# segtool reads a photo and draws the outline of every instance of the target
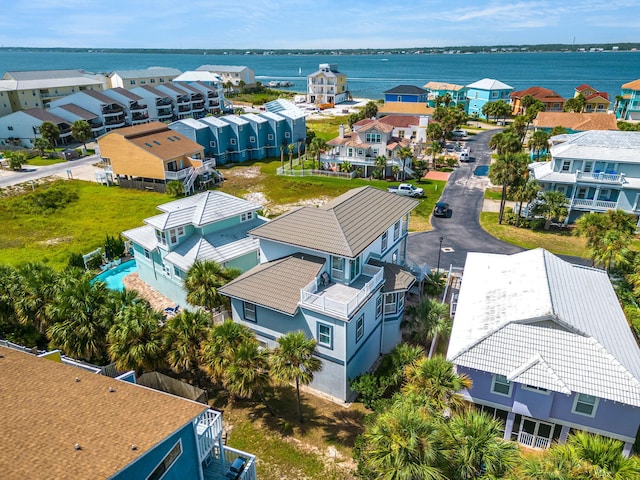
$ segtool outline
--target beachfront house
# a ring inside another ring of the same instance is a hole
[[[194,109],[190,93],[170,83],[169,84],[165,84],[154,87],[157,90],[170,98],[174,107],[173,114],[173,119],[180,119],[193,117],[199,115]],[[204,110],[204,106],[202,102],[202,96],[200,93],[200,99],[199,110],[201,114]]]
[[[567,129],[567,133],[576,133],[591,130],[618,130],[617,124],[617,120],[614,114],[600,113],[553,112],[539,112],[533,122],[534,129],[549,132],[555,127],[562,127]]]
[[[428,90],[412,85],[399,85],[384,92],[384,102],[395,102],[418,103],[426,103]]]
[[[543,104],[546,112],[562,112],[566,100],[554,91],[543,87],[535,86],[519,91],[515,91],[510,94],[513,115],[521,115],[526,113],[526,108],[522,104],[523,97],[530,96]]]
[[[5,115],[14,112],[36,108],[47,108],[52,101],[80,91],[90,90],[101,91],[107,88],[105,76],[98,74],[94,74],[78,69],[60,70],[14,71],[5,72],[0,81],[0,115]]]
[[[349,163],[354,167],[361,169],[361,176],[366,177],[371,176],[376,168],[376,158],[381,156],[386,158],[384,177],[393,175],[394,167],[403,168],[403,161],[398,154],[401,148],[415,145],[426,142],[426,130],[428,123],[428,117],[421,117],[398,115],[389,115],[376,120],[364,119],[354,124],[350,133],[345,133],[344,125],[339,126],[339,136],[327,142],[327,149],[319,158],[326,168],[335,170],[338,164]],[[412,176],[411,162],[407,161],[405,165],[405,172],[407,176]]]
[[[278,145],[285,145],[293,142],[296,146],[295,152],[297,153],[297,146],[304,148],[306,136],[306,113],[299,108],[293,103],[287,100],[280,99],[265,103],[266,112],[270,112],[284,118],[284,122],[280,123],[282,130],[282,142]]]
[[[334,105],[347,101],[350,96],[347,87],[346,75],[338,71],[337,64],[324,63],[326,64],[320,64],[318,70],[307,76],[307,103]]]
[[[214,165],[213,161],[205,157],[203,147],[159,121],[114,130],[98,138],[98,144],[103,161],[107,164],[108,172],[114,176],[121,187],[165,192],[167,183],[171,181],[179,181],[183,183],[184,192],[188,194],[199,188],[205,188],[215,181],[213,169]]]
[[[584,113],[605,113],[609,112],[610,102],[607,92],[600,92],[587,84],[583,84],[575,88],[574,97],[578,97],[581,93],[585,99]]]
[[[154,87],[149,85],[145,85],[133,88],[130,91],[138,96],[142,98],[142,102],[146,105],[150,121],[155,121],[166,122],[174,119],[174,113],[175,103],[172,96],[166,93],[161,91]]]
[[[260,264],[218,290],[231,298],[233,320],[249,327],[265,346],[274,347],[279,336],[294,331],[303,331],[307,337],[318,341],[316,356],[322,361],[322,370],[315,374],[311,387],[340,401],[350,401],[354,396],[349,387],[351,380],[371,369],[381,354],[390,352],[401,339],[400,323],[404,314],[404,298],[416,278],[404,268],[410,211],[419,203],[415,200],[370,187],[363,187],[351,190],[320,207],[298,207],[249,232],[260,244]]]
[[[287,119],[284,117],[276,113],[268,111],[259,112],[259,116],[267,121],[266,127],[267,131],[265,149],[266,147],[267,156],[274,157],[280,155],[280,146],[286,144],[284,134],[287,129]]]
[[[428,106],[433,108],[437,106],[435,101],[438,99],[443,100],[447,95],[450,100],[450,105],[456,106],[460,104],[464,106],[466,112],[468,103],[467,94],[467,87],[462,85],[453,84],[433,81],[430,81],[422,87],[428,91],[427,102]]]
[[[227,479],[234,461],[245,464],[237,479],[256,480],[255,455],[225,446],[223,439],[222,414],[204,404],[135,384],[135,375],[131,372],[115,378],[98,374],[89,365],[62,359],[58,352],[46,352],[38,356],[0,345],[0,375],[3,387],[0,391],[0,416],[4,440],[0,455],[3,478],[56,478],[83,479],[96,478],[117,480],[138,479]]]
[[[91,90],[84,91],[71,94],[50,103],[51,108],[72,104],[97,115],[99,119],[103,124],[106,132],[123,127],[127,125],[127,112],[126,105],[129,105],[129,101],[123,103],[108,96],[102,92]]]
[[[620,96],[616,97],[616,105],[615,112],[617,119],[625,121],[640,121],[640,78],[622,85],[622,90]]]
[[[555,190],[564,193],[569,201],[567,222],[572,223],[585,212],[604,212],[611,209],[619,209],[637,216],[640,215],[640,158],[638,154],[640,147],[640,132],[610,131],[597,131],[593,130],[574,134],[559,135],[551,138],[550,154],[552,158],[549,162],[538,162],[530,164],[531,175],[541,186],[543,190]]]
[[[546,449],[555,441],[563,443],[572,431],[580,430],[624,441],[624,454],[629,455],[640,425],[640,352],[606,271],[570,264],[541,248],[510,255],[469,253],[464,268],[447,355],[459,374],[466,374],[474,382],[471,388],[462,392],[462,396],[490,415],[504,421],[504,436],[530,448]]]
[[[468,109],[467,113],[471,116],[477,115],[483,117],[482,110],[483,106],[487,103],[502,100],[509,104],[510,100],[510,94],[514,91],[512,87],[498,80],[485,78],[466,86],[468,102]]]
[[[206,64],[198,67],[195,71],[203,71],[218,75],[221,79],[224,86],[230,82],[234,87],[240,86],[242,81],[245,87],[255,87],[256,83],[254,70],[246,66],[226,65],[212,65]]]
[[[43,122],[50,122],[57,126],[60,132],[59,140],[55,143],[58,145],[64,145],[72,141],[71,132],[71,122],[47,110],[40,108],[33,108],[25,110],[17,111],[8,115],[0,117],[0,145],[19,146],[27,148],[33,148],[35,138],[40,137],[39,129]]]
[[[114,88],[118,87],[130,90],[144,85],[155,86],[170,83],[176,77],[182,73],[180,70],[168,67],[150,67],[146,69],[124,70],[117,70],[111,73],[107,76],[108,88]]]
[[[154,289],[183,307],[188,305],[183,287],[183,282],[190,267],[197,261],[213,261],[226,268],[237,268],[245,272],[259,263],[258,240],[247,236],[248,231],[265,223],[266,219],[258,215],[261,206],[219,191],[209,191],[157,206],[164,213],[144,219],[145,226],[125,231],[121,234],[131,241],[139,277]]]

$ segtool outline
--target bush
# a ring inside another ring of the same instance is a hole
[[[125,249],[124,240],[120,236],[114,237],[107,235],[104,243],[105,255],[108,260],[116,259],[123,257],[125,253]]]
[[[101,255],[94,255],[87,260],[87,269],[91,270],[95,270],[99,269],[102,264],[102,259]]]
[[[65,207],[69,204],[78,200],[79,197],[76,191],[63,182],[57,182],[50,185],[41,187],[34,192],[28,194],[23,198],[22,203],[29,212],[40,214],[49,214]]]
[[[386,390],[386,385],[382,385],[382,379],[373,373],[366,373],[355,378],[351,383],[351,388],[354,392],[358,393],[358,397],[363,404],[368,408],[373,409],[376,402],[382,398]]]
[[[530,224],[531,229],[535,231],[543,230],[546,223],[546,219],[542,218],[534,218],[529,222]]]
[[[80,268],[84,270],[85,268],[84,260],[82,255],[74,252],[70,254],[67,266],[69,267],[73,267]]]

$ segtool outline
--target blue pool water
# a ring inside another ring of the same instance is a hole
[[[479,176],[487,176],[489,171],[489,166],[477,166],[474,171],[474,175]]]
[[[128,275],[135,272],[137,269],[135,260],[130,260],[99,274],[94,279],[94,281],[101,281],[106,283],[108,289],[121,291],[124,290],[123,278]]]

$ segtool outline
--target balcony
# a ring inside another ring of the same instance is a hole
[[[193,167],[187,167],[189,168],[184,168],[180,170],[174,171],[165,171],[165,180],[169,181],[172,180],[182,180],[190,175],[193,170]]]
[[[141,112],[135,113],[132,114],[132,121],[143,121],[148,120],[149,116],[148,115],[145,110],[145,112]]]
[[[590,199],[574,199],[571,203],[571,208],[579,210],[599,211],[603,212],[609,210],[615,210],[617,207],[617,201],[610,201]]]
[[[188,104],[184,105],[178,105],[178,109],[179,113],[187,113],[191,111],[191,106]]]
[[[159,108],[166,106],[170,108],[172,108],[173,102],[168,98],[164,98],[160,99],[157,99],[156,102],[156,106]]]
[[[110,106],[105,106],[102,108],[102,112],[103,116],[107,117],[108,116],[115,116],[122,115],[124,111],[121,107],[114,105],[108,105]]]
[[[547,438],[520,431],[518,435],[518,443],[525,446],[532,448],[539,449],[545,449],[549,448],[551,442],[549,438]]]
[[[624,183],[625,173],[607,172],[583,172],[578,170],[576,173],[576,181],[599,183],[607,183],[621,185]]]
[[[135,102],[131,104],[130,107],[131,112],[142,111],[148,110],[146,105],[137,104],[139,103]]]
[[[364,265],[362,274],[350,285],[332,282],[327,285],[323,284],[321,277],[315,279],[301,290],[301,304],[305,307],[331,314],[336,314],[346,319],[362,305],[383,280],[383,268],[370,265]]]

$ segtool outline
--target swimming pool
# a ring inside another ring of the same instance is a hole
[[[135,260],[130,260],[115,267],[105,271],[96,276],[92,281],[101,281],[106,283],[108,289],[121,291],[124,290],[123,279],[126,276],[137,271],[136,263]]]

